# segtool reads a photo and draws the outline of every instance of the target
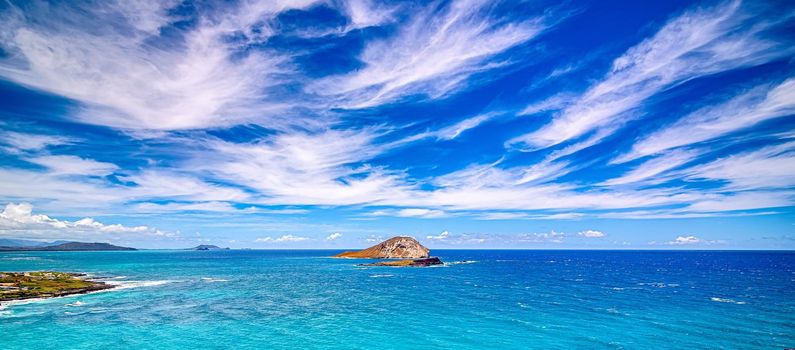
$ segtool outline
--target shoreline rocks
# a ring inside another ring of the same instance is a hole
[[[0,302],[4,302],[20,300],[49,298],[60,297],[77,294],[83,294],[115,288],[115,286],[103,282],[84,279],[85,274],[48,271],[38,271],[36,272],[0,272]]]
[[[380,266],[403,267],[424,267],[436,265],[443,265],[443,262],[437,257],[429,257],[431,258],[415,259],[411,259],[392,261],[386,261],[371,263],[363,264],[359,264],[359,266]]]

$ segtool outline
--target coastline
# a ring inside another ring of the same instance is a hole
[[[0,273],[0,276],[7,278],[15,278],[17,282],[5,282],[6,293],[0,294],[0,309],[4,309],[11,305],[31,301],[58,298],[76,295],[80,295],[110,290],[116,288],[117,285],[103,281],[99,281],[91,278],[87,274],[81,273],[44,271],[34,271],[30,272]],[[57,278],[62,278],[67,275],[69,278],[66,282],[70,283],[75,282],[81,282],[88,285],[77,287],[61,287],[43,286],[45,283],[52,282]],[[23,283],[36,285],[34,289],[28,286],[22,287]],[[8,291],[17,291],[17,293],[10,296],[3,295],[12,293]]]

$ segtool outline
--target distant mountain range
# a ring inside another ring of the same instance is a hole
[[[28,240],[14,239],[0,239],[0,251],[132,251],[136,248],[123,247],[114,245],[107,243],[96,243],[76,242],[64,241],[44,242]]]
[[[69,241],[61,241],[45,242],[32,240],[18,239],[0,239],[0,247],[35,247],[52,246],[71,242]]]

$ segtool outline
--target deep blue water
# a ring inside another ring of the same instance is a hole
[[[357,260],[328,259],[333,251],[148,251],[126,252],[36,252],[0,253],[0,271],[53,270],[85,272],[122,284],[122,289],[7,306],[0,312],[0,349],[291,349],[320,348],[343,349],[408,349],[431,348],[454,349],[570,349],[575,348],[642,349],[779,349],[795,346],[795,252],[485,251],[433,251],[446,262],[476,261],[435,268],[356,267]]]

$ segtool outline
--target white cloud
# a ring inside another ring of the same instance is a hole
[[[614,129],[633,117],[633,110],[641,105],[650,97],[667,88],[695,78],[741,67],[761,64],[791,52],[783,43],[761,38],[761,34],[777,24],[775,19],[759,20],[755,13],[749,12],[758,8],[740,6],[740,1],[733,1],[711,8],[700,8],[686,12],[666,24],[652,37],[643,41],[615,60],[611,71],[600,81],[591,87],[575,102],[566,108],[547,125],[536,131],[513,139],[510,143],[527,145],[536,148],[546,148],[579,137],[599,128]],[[753,25],[747,23],[753,19]]]
[[[566,234],[559,232],[553,230],[546,233],[537,233],[521,234],[516,236],[515,241],[519,243],[562,243]]]
[[[331,129],[315,133],[301,132],[281,133],[257,142],[241,144],[218,141],[210,143],[210,149],[197,152],[188,167],[208,174],[215,178],[251,188],[268,197],[264,202],[268,204],[302,204],[337,205],[369,203],[403,196],[402,190],[406,185],[400,182],[401,174],[360,164],[384,151],[383,147],[374,145],[373,141],[379,135],[370,130],[335,130]]]
[[[661,182],[665,178],[660,175],[694,160],[699,156],[699,152],[691,151],[672,151],[663,155],[651,159],[643,163],[620,177],[607,180],[601,184],[608,186],[617,185],[622,185],[643,182]]]
[[[444,231],[439,234],[440,235],[434,236],[428,236],[425,238],[432,240],[444,240],[448,238],[449,237],[449,233],[448,231]]]
[[[7,54],[0,62],[0,76],[26,86],[60,95],[82,102],[82,109],[75,117],[84,122],[128,129],[172,130],[227,125],[254,120],[275,122],[274,112],[282,107],[269,94],[271,87],[282,83],[275,75],[284,73],[282,65],[288,58],[278,53],[244,49],[250,44],[263,41],[272,31],[265,25],[280,12],[291,8],[307,6],[309,2],[243,2],[239,8],[215,7],[225,13],[214,15],[199,14],[196,28],[172,31],[170,36],[160,36],[160,28],[180,19],[167,14],[176,1],[136,2],[121,1],[116,3],[106,2],[101,5],[80,6],[76,3],[26,6],[22,9],[11,6],[2,17],[3,27],[0,33]],[[244,37],[239,40],[228,40],[232,34]]]
[[[672,245],[684,245],[703,244],[708,243],[711,241],[706,241],[700,238],[693,236],[678,236],[675,240],[667,242],[667,244]]]
[[[306,214],[310,211],[305,209],[277,209],[254,207],[252,206],[239,209],[229,202],[212,201],[206,202],[181,202],[159,203],[148,202],[132,204],[131,210],[141,213],[162,213],[191,211],[204,212],[211,212],[245,214],[258,214],[281,215]]]
[[[740,94],[721,104],[700,109],[682,118],[670,126],[655,132],[634,145],[631,152],[616,160],[622,162],[653,154],[657,154],[678,147],[685,146],[716,138],[723,135],[752,126],[766,120],[789,115],[795,113],[795,79],[791,78],[779,84],[772,85],[768,84],[761,85]]]
[[[475,217],[480,220],[509,220],[522,219],[526,219],[530,217],[527,213],[505,212],[486,212],[479,215]]]
[[[275,238],[269,237],[259,238],[255,239],[255,242],[262,243],[283,243],[300,242],[309,240],[308,237],[297,236],[289,234],[288,235],[284,235],[280,237]]]
[[[325,239],[328,241],[333,241],[338,239],[342,237],[344,235],[338,232],[336,232],[331,234]]]
[[[78,179],[69,177],[55,176],[51,174],[34,171],[15,169],[6,169],[0,168],[0,197],[9,199],[35,202],[39,201],[48,203],[48,208],[58,207],[63,208],[101,208],[120,203],[124,201],[125,192],[109,186],[105,180],[85,178]]]
[[[705,164],[692,167],[683,171],[687,179],[695,180],[703,179],[724,181],[728,183],[723,190],[746,190],[779,189],[790,188],[795,185],[795,142],[788,142],[783,144],[764,147],[757,150],[733,155]]]
[[[603,232],[595,230],[586,230],[584,231],[578,232],[578,235],[583,237],[590,238],[601,238],[605,236]]]
[[[19,153],[23,151],[39,151],[48,147],[48,146],[68,144],[74,142],[74,139],[60,136],[25,133],[10,131],[0,131],[0,144],[6,145],[5,150],[10,153]]]
[[[118,224],[107,225],[90,218],[85,218],[75,221],[60,220],[41,214],[33,214],[32,205],[25,203],[8,203],[0,214],[0,235],[32,237],[54,239],[58,238],[69,239],[76,239],[113,238],[145,235],[154,236],[172,236],[174,235],[145,226],[137,226],[131,227]]]
[[[789,190],[777,191],[749,191],[736,193],[706,194],[700,199],[689,204],[686,208],[688,211],[700,213],[709,213],[768,208],[784,207],[791,206],[795,199],[795,191]]]
[[[49,168],[50,173],[54,175],[87,175],[102,176],[110,174],[119,168],[114,164],[68,155],[50,155],[46,156],[38,156],[30,158],[25,158],[27,161]]]
[[[344,4],[344,8],[353,28],[362,28],[381,25],[385,23],[393,20],[393,15],[395,8],[385,6],[374,1],[364,0],[347,0]]]
[[[162,204],[158,203],[139,203],[132,206],[132,210],[137,212],[148,213],[177,212],[188,211],[220,212],[235,212],[237,209],[229,203],[225,202],[216,202],[178,203],[166,203]]]
[[[203,201],[241,201],[247,199],[250,195],[239,189],[210,183],[202,180],[192,175],[186,175],[166,170],[150,169],[137,174],[118,177],[123,181],[131,182],[135,185],[126,189],[125,200],[138,199],[165,198],[180,200]]]
[[[401,209],[396,212],[396,215],[402,217],[412,217],[431,218],[435,218],[444,216],[446,212],[439,210],[428,209],[422,208],[407,208],[405,209]]]
[[[517,115],[530,115],[542,112],[552,111],[555,110],[559,110],[571,104],[576,98],[575,96],[571,96],[567,94],[558,94],[549,97],[543,100],[533,103],[527,106],[519,112],[518,111]]]
[[[365,240],[368,244],[369,243],[381,242],[385,240],[382,236],[371,235],[367,237],[366,236]]]
[[[445,212],[441,210],[430,209],[424,208],[405,208],[403,209],[396,209],[376,210],[365,215],[370,216],[383,216],[406,217],[429,218],[435,218],[447,216]]]
[[[501,64],[488,61],[497,55],[536,36],[545,29],[540,18],[511,23],[504,19],[491,18],[489,8],[492,3],[487,1],[471,0],[467,1],[456,1],[440,9],[437,3],[414,12],[409,22],[399,28],[396,34],[383,40],[368,42],[360,58],[365,67],[349,74],[323,79],[312,88],[316,92],[337,94],[345,107],[354,108],[370,107],[395,100],[405,96],[420,93],[433,97],[442,96],[459,87],[470,75],[487,70]]]
[[[456,138],[468,130],[475,128],[494,117],[494,114],[481,114],[461,121],[453,125],[446,127],[435,132],[436,138],[440,140],[451,140]]]

